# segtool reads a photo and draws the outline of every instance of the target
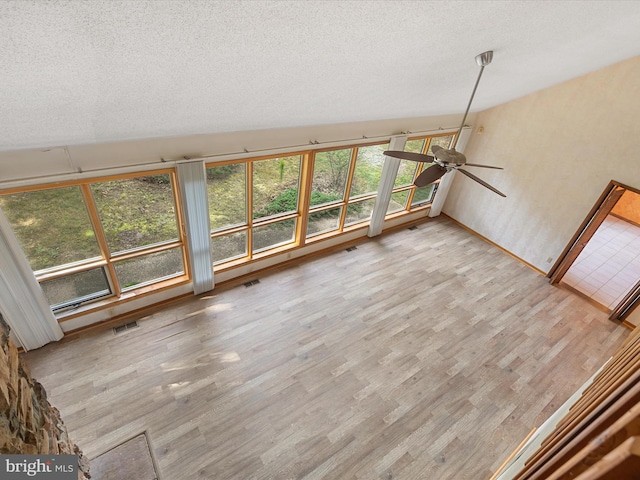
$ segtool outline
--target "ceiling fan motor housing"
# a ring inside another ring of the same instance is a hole
[[[460,152],[456,151],[454,148],[450,149],[434,149],[434,154],[437,159],[445,166],[455,165],[456,166],[461,166],[466,163],[466,159],[465,155]]]
[[[460,152],[458,152],[454,150],[450,150],[449,152],[453,161],[456,165],[457,166],[461,166],[465,164],[466,164],[466,159],[465,155]]]

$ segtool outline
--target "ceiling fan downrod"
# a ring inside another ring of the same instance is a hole
[[[491,63],[493,56],[493,51],[487,51],[480,54],[475,57],[476,62],[481,68],[474,87],[465,112],[462,122],[458,130],[455,143],[452,150],[454,150],[458,143],[462,129],[463,128],[474,97],[485,66],[489,65]]]

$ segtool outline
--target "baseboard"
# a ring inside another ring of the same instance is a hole
[[[530,263],[521,258],[497,244],[491,240],[465,225],[455,219],[444,213],[441,213],[442,216],[445,216],[464,229],[500,250],[504,253],[510,256],[538,273],[543,276],[547,276],[547,272],[541,270]]]

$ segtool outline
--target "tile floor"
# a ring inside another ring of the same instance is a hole
[[[578,257],[561,281],[583,293],[609,309],[613,309],[622,299],[640,278],[640,228],[619,218],[609,215]]]

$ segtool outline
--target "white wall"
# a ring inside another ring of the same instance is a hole
[[[640,187],[640,56],[479,113],[474,123],[474,131],[465,150],[469,162],[502,166],[504,171],[467,167],[471,171],[506,194],[508,198],[502,198],[461,175],[456,176],[443,210],[447,214],[515,255],[546,272],[555,261],[610,180],[615,180],[636,188]],[[481,135],[477,133],[478,127],[485,128]]]

